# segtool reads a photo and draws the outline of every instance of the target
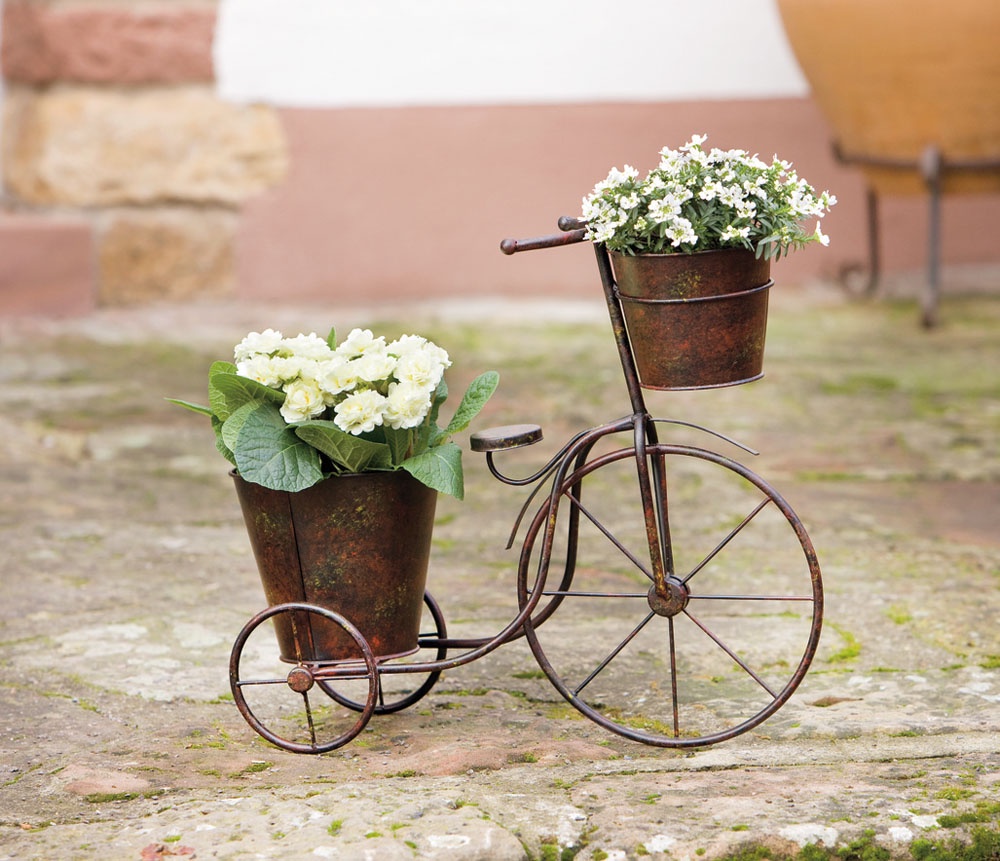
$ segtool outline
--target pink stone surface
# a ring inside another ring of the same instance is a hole
[[[92,229],[86,221],[65,219],[57,220],[32,216],[0,215],[0,317],[37,315],[54,317],[84,314],[96,307],[95,268]]]
[[[157,7],[147,9],[94,5],[62,7],[19,0],[8,0],[3,6],[2,71],[8,80],[39,84],[60,81],[133,84],[208,81],[213,80],[212,43],[216,17],[214,9],[201,6]]]

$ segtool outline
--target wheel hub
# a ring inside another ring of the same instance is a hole
[[[690,594],[687,586],[676,576],[672,575],[665,580],[663,594],[658,591],[655,584],[649,589],[647,600],[649,607],[658,615],[666,617],[672,617],[683,611],[688,603]]]
[[[304,666],[296,666],[288,673],[287,680],[288,687],[292,690],[298,693],[304,693],[310,690],[314,683],[314,678],[312,672]]]

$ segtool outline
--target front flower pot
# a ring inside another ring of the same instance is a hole
[[[271,490],[232,474],[268,604],[303,602],[318,605],[340,614],[360,630],[377,658],[399,657],[417,650],[437,494],[404,471],[339,475],[296,493]],[[358,658],[358,647],[342,628],[311,616],[300,625],[295,622],[296,614],[279,614],[274,620],[281,657],[285,661],[330,662]]]
[[[616,285],[641,385],[647,389],[668,390],[710,388],[744,383],[761,378],[767,318],[770,263],[741,248],[692,253],[627,256],[611,251]]]

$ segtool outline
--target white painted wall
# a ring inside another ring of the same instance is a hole
[[[217,90],[223,98],[297,107],[570,103],[612,101],[660,101],[801,96],[809,90],[787,43],[774,0],[510,0],[221,0],[215,47]]]

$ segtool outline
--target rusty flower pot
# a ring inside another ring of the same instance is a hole
[[[743,383],[761,378],[767,317],[770,263],[743,249],[726,249],[688,254],[624,255],[611,251],[616,286],[642,387],[650,389],[665,390],[712,388]]]
[[[268,605],[302,601],[337,612],[360,630],[377,658],[399,657],[417,651],[437,494],[405,471],[336,475],[298,493],[275,491],[244,480],[234,471],[233,477]],[[291,613],[273,618],[281,656],[286,662],[332,662],[359,658],[358,647],[342,628],[312,615]]]

